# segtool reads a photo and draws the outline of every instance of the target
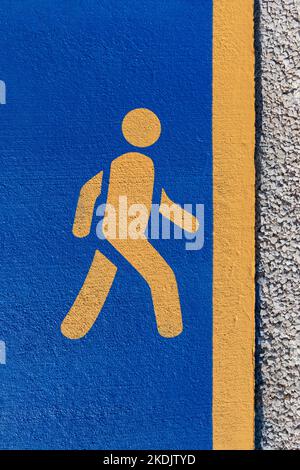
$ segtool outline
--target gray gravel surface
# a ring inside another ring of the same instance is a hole
[[[299,123],[300,81],[300,45],[299,34],[300,0],[255,0],[256,46],[257,147],[256,152],[257,190],[257,318],[256,417],[256,447],[264,449],[300,449],[300,249],[300,127]]]

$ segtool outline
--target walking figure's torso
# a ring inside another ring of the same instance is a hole
[[[141,204],[145,206],[150,214],[152,201],[154,178],[154,166],[152,160],[148,157],[142,154],[135,152],[124,154],[115,159],[111,165],[107,203],[112,205],[118,213],[119,203],[119,197],[127,196],[127,206],[129,207],[134,204]]]

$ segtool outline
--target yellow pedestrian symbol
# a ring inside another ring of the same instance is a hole
[[[181,308],[176,277],[171,267],[158,252],[142,232],[138,238],[126,237],[113,237],[108,233],[104,236],[108,241],[142,276],[150,288],[158,331],[161,336],[170,338],[179,335],[183,329]],[[116,208],[116,227],[118,234],[122,220],[128,223],[128,214],[120,213],[119,198],[127,196],[127,206],[140,205],[146,208],[151,213],[154,182],[154,166],[151,158],[141,153],[131,152],[122,155],[112,161],[107,199],[106,204]],[[63,321],[61,327],[62,334],[71,339],[79,339],[86,335],[96,320],[104,304],[117,272],[117,267],[106,257],[100,251],[96,250],[91,266],[81,289],[70,310]],[[159,118],[150,110],[143,108],[131,110],[124,118],[122,124],[122,131],[125,138],[133,146],[143,148],[151,146],[159,139],[161,132],[161,124]],[[103,170],[85,183],[80,192],[73,227],[73,234],[77,237],[81,238],[89,235],[96,202],[101,193]],[[177,213],[181,215],[175,219],[173,215],[174,211],[168,210],[176,204],[168,198],[166,191],[162,190],[159,210],[161,214],[183,229],[193,233],[197,231],[199,226],[198,220],[193,215],[176,205]]]

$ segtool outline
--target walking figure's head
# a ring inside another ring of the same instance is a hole
[[[122,131],[125,138],[128,142],[134,146],[139,147],[147,147],[152,145],[159,139],[161,131],[161,126],[160,121],[156,114],[148,109],[144,108],[138,108],[129,112],[124,118],[122,124]]]

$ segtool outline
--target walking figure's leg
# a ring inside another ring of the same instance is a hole
[[[117,270],[116,266],[112,263],[100,252],[96,251],[89,271],[82,287],[73,305],[63,321],[61,327],[62,334],[71,339],[79,339],[86,335],[96,320],[103,306],[112,284]]]
[[[149,285],[151,292],[158,330],[161,336],[166,337],[174,337],[182,333],[183,327],[181,310],[177,282],[173,271],[161,257],[158,264],[152,266],[153,270],[151,273],[148,267],[146,268],[145,273],[147,277],[146,279]]]
[[[110,242],[144,278],[150,287],[158,330],[161,336],[168,337],[174,337],[180,334],[183,330],[181,309],[176,278],[174,272],[168,264],[147,239],[142,239],[134,240],[115,240]]]

